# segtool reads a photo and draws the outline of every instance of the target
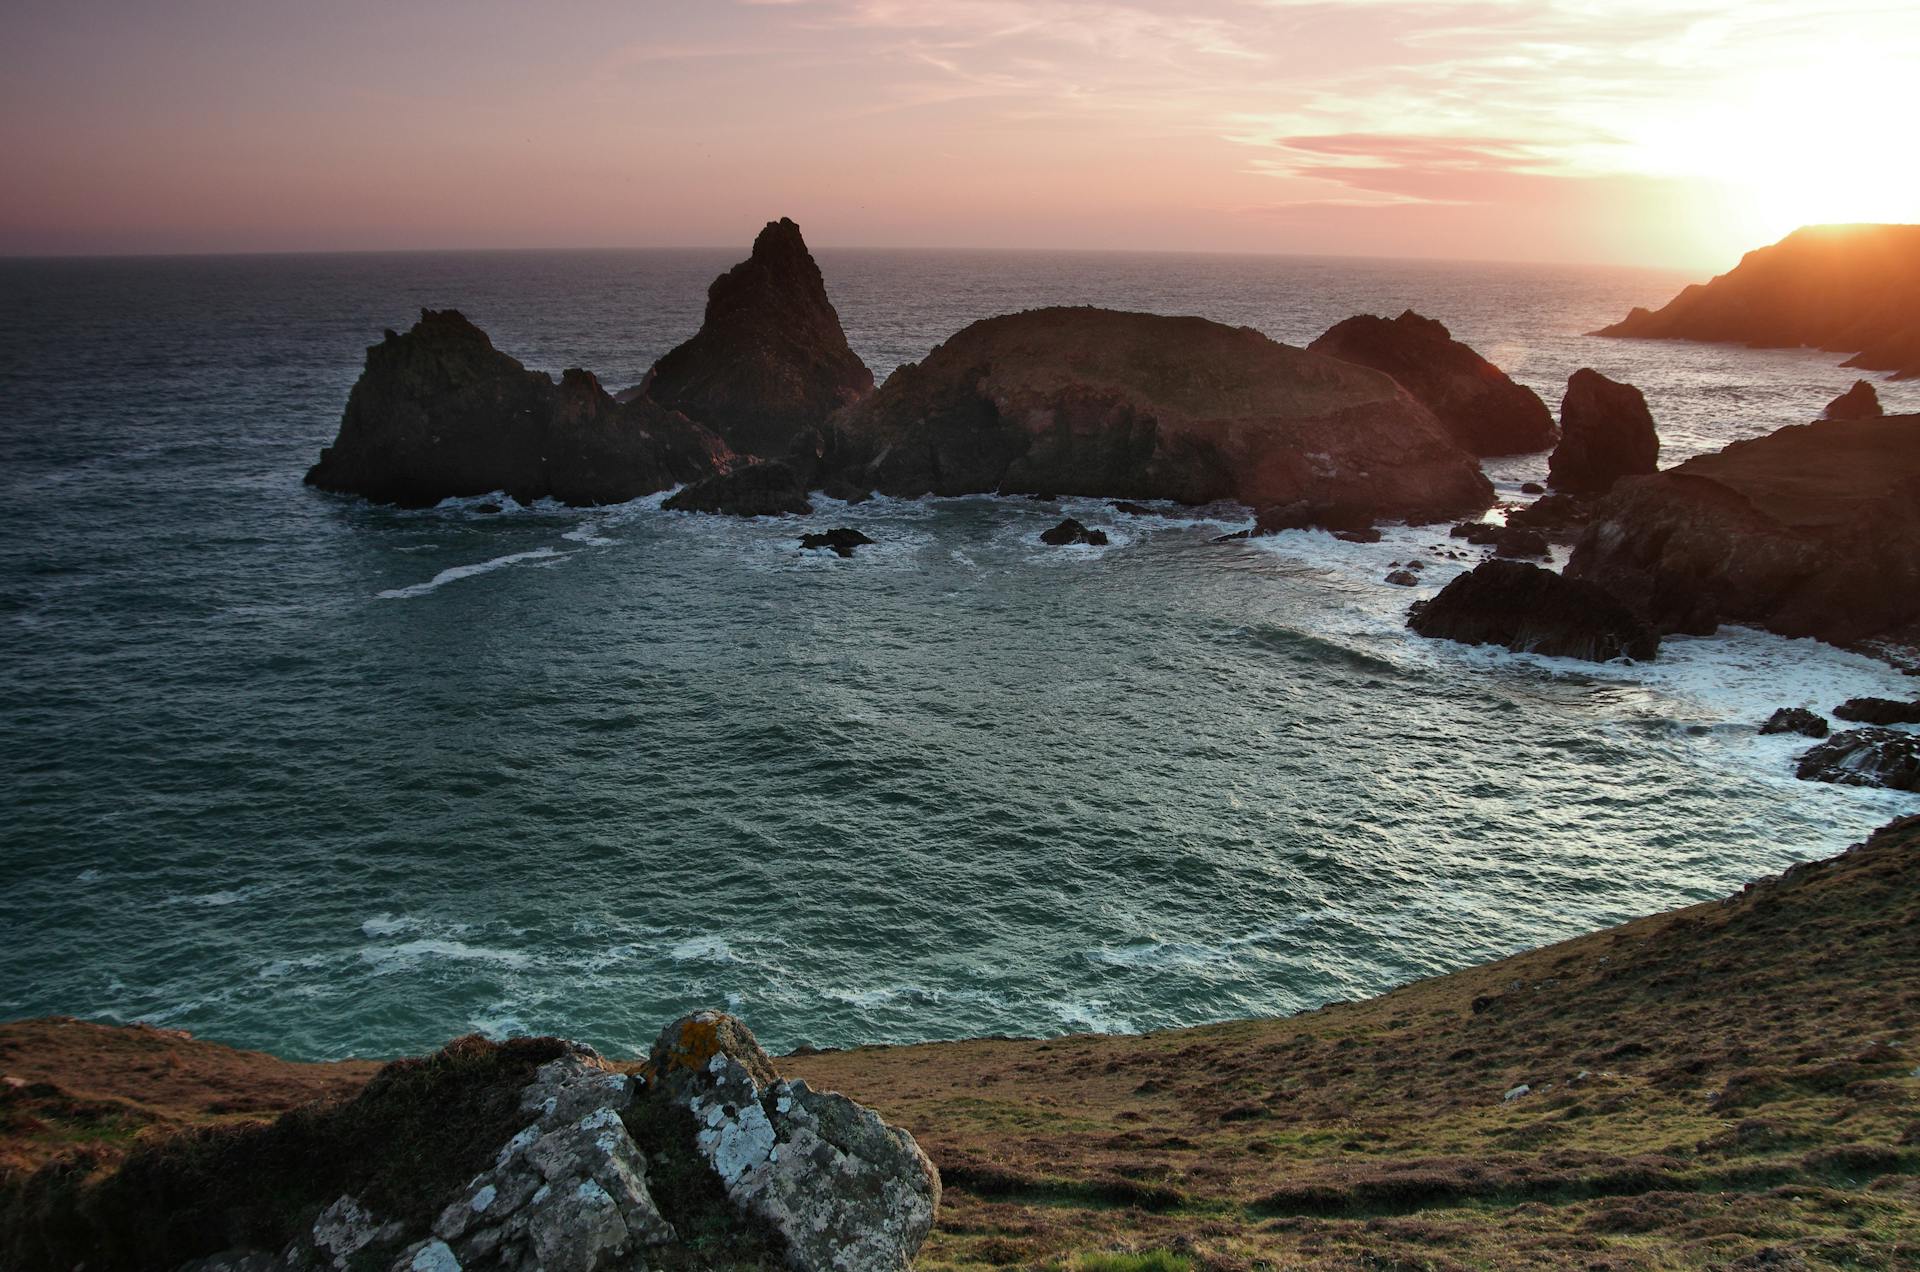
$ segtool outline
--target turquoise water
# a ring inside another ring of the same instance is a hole
[[[1753,633],[1672,642],[1655,666],[1599,668],[1422,642],[1402,629],[1404,607],[1459,567],[1441,559],[1413,593],[1381,584],[1388,563],[1431,551],[1445,531],[1399,529],[1374,546],[1304,532],[1226,547],[1206,542],[1245,514],[1166,520],[1122,516],[1093,501],[891,501],[751,524],[659,512],[658,497],[613,509],[385,510],[303,489],[299,476],[333,432],[364,347],[423,304],[459,306],[532,367],[584,364],[623,385],[696,326],[705,284],[733,254],[636,252],[0,263],[0,753],[5,756],[0,1014],[146,1019],[303,1058],[414,1052],[465,1030],[561,1032],[625,1051],[692,1006],[731,1005],[774,1046],[1161,1026],[1298,1010],[1721,892],[1794,860],[1831,853],[1916,801],[1792,781],[1793,742],[1752,732],[1772,708],[1912,685],[1867,659]],[[1674,277],[1621,271],[1175,256],[822,253],[852,344],[881,374],[983,314],[1062,300],[1211,315],[1300,343],[1348,313],[1418,305],[1548,394],[1583,363],[1643,385],[1675,458],[1810,416],[1853,378],[1826,355],[1592,340],[1579,333],[1674,290]],[[796,551],[800,529],[854,524],[880,542],[849,561]],[[1045,549],[1036,534],[1067,513],[1111,530],[1108,549]],[[1507,492],[1544,466],[1525,458],[1489,465]],[[1889,407],[1920,408],[1920,385],[1892,385]]]

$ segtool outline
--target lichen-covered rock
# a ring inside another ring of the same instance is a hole
[[[1920,791],[1920,735],[1890,728],[1865,728],[1840,732],[1799,756],[1796,773],[1800,779],[1854,786],[1881,787],[1906,791]]]
[[[756,238],[749,259],[733,267],[711,285],[702,326],[696,335],[658,360],[647,379],[645,390],[659,404],[682,412],[716,431],[736,450],[771,458],[786,458],[835,410],[871,393],[874,376],[848,344],[818,268],[793,220],[769,222]]]
[[[575,506],[621,502],[708,475],[732,460],[717,435],[646,399],[616,402],[586,370],[569,369],[558,383],[494,348],[486,334],[455,310],[423,310],[419,322],[405,334],[388,331],[383,342],[368,349],[364,370],[350,393],[337,438],[305,476],[308,485],[406,507],[427,507],[444,499],[503,491],[523,504],[547,497]]]
[[[649,1066],[660,1097],[682,1105],[694,1118],[696,1149],[720,1180],[728,1198],[750,1221],[767,1227],[786,1247],[788,1264],[799,1272],[875,1272],[907,1268],[931,1228],[941,1192],[938,1174],[912,1137],[846,1097],[777,1078],[771,1061],[742,1023],[720,1012],[701,1012],[670,1025],[654,1046]]]
[[[1503,371],[1453,336],[1443,323],[1408,310],[1394,319],[1362,314],[1340,322],[1310,344],[1308,349],[1388,374],[1435,415],[1459,443],[1473,455],[1488,456],[1537,452],[1551,447],[1558,436],[1551,413],[1535,392],[1511,380]]]
[[[1605,492],[1621,478],[1656,472],[1660,444],[1653,420],[1639,388],[1613,380],[1587,367],[1570,376],[1561,405],[1561,439],[1549,459],[1548,485],[1557,489],[1596,494]]]
[[[1622,657],[1646,661],[1657,655],[1659,639],[1643,621],[1602,589],[1523,562],[1495,559],[1451,580],[1433,599],[1414,604],[1407,625],[1422,636],[1471,644],[1498,644],[1512,650],[1603,662]]]

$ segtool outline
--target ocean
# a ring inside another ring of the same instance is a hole
[[[1774,707],[1913,693],[1913,682],[1862,656],[1743,630],[1669,641],[1654,664],[1597,666],[1424,641],[1404,630],[1405,608],[1466,564],[1434,555],[1447,530],[1395,528],[1369,546],[1310,531],[1216,546],[1245,514],[1136,518],[1093,500],[892,500],[755,522],[661,512],[659,496],[608,509],[482,508],[482,499],[405,513],[303,488],[300,476],[333,435],[365,347],[427,306],[460,308],[529,367],[587,366],[618,389],[696,328],[708,281],[746,251],[529,252],[0,262],[0,866],[0,1018],[56,1013],[159,1024],[300,1059],[415,1053],[463,1032],[557,1032],[630,1054],[676,1014],[708,1004],[740,1012],[774,1050],[982,1035],[1139,1030],[1300,1011],[1703,898],[1857,840],[1916,798],[1794,781],[1795,739],[1755,734]],[[1058,302],[1204,315],[1300,344],[1349,314],[1419,308],[1556,404],[1567,374],[1587,364],[1645,390],[1670,462],[1811,417],[1855,378],[1830,354],[1596,339],[1582,334],[1689,281],[1655,271],[1313,258],[1053,253],[822,251],[818,256],[852,344],[880,377],[979,316]],[[799,532],[846,524],[879,541],[850,560],[796,550]],[[1107,548],[1046,549],[1036,536],[1064,514],[1109,530]],[[1538,456],[1487,463],[1503,495],[1545,472]],[[1421,589],[1384,586],[1388,565],[1419,554],[1434,562]],[[1881,384],[1888,410],[1920,410],[1920,383]]]

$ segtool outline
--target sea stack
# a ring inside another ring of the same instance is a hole
[[[870,394],[874,376],[849,346],[817,266],[792,219],[769,222],[755,240],[750,257],[716,279],[709,290],[703,323],[697,334],[658,360],[643,387],[650,398],[711,428],[739,452],[781,459],[813,446],[810,438],[834,411]]]
[[[965,328],[916,364],[902,366],[877,393],[835,417],[829,451],[831,467],[888,495],[1038,493],[1201,504],[1224,498],[1286,511],[1289,524],[1348,525],[1379,519],[1431,521],[1477,514],[1492,502],[1492,489],[1476,462],[1427,409],[1385,374],[1208,320],[1084,308],[1048,308],[987,319]]]
[[[1443,323],[1408,310],[1393,319],[1364,314],[1341,321],[1309,345],[1308,349],[1388,374],[1436,416],[1462,447],[1478,457],[1528,453],[1549,449],[1558,437],[1551,413],[1534,391],[1512,381],[1501,369],[1455,338]]]
[[[1856,380],[1851,388],[1830,402],[1823,411],[1822,419],[1830,420],[1850,420],[1881,417],[1884,412],[1873,384],[1865,380]]]
[[[714,473],[733,459],[724,442],[684,417],[645,400],[617,403],[588,371],[569,369],[559,384],[494,348],[486,334],[456,310],[423,310],[419,321],[404,335],[388,329],[382,342],[368,349],[364,370],[350,393],[338,436],[305,476],[308,485],[407,507],[427,507],[449,498],[501,491],[524,504],[546,497],[575,506],[620,502]]]
[[[1652,417],[1640,390],[1629,384],[1617,382],[1587,367],[1571,375],[1561,405],[1561,440],[1549,459],[1548,485],[1560,490],[1585,494],[1604,493],[1621,477],[1654,473],[1657,467],[1659,441]]]

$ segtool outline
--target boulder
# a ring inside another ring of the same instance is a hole
[[[1510,525],[1502,530],[1492,543],[1496,557],[1543,559],[1550,556],[1550,548],[1547,540],[1539,531]]]
[[[1476,512],[1491,504],[1492,486],[1434,416],[1384,374],[1271,341],[1257,332],[1202,320],[1084,308],[1051,308],[987,319],[962,330],[918,363],[901,367],[874,395],[835,416],[827,456],[828,465],[889,494],[1047,493],[1200,504],[1233,499],[1256,508],[1297,507],[1320,523],[1353,529],[1377,519],[1431,521]]]
[[[1346,542],[1362,544],[1379,543],[1383,537],[1383,533],[1377,528],[1369,527],[1362,529],[1347,529],[1337,530],[1333,532],[1336,539]]]
[[[1849,420],[1880,417],[1884,412],[1873,384],[1865,380],[1857,380],[1851,388],[1831,401],[1823,411],[1822,418],[1829,420]]]
[[[834,411],[872,392],[873,375],[848,344],[818,268],[793,220],[767,223],[754,242],[750,257],[713,282],[699,333],[658,360],[643,387],[653,400],[709,426],[737,451],[782,459],[805,447],[805,433],[821,429]]]
[[[1090,529],[1074,519],[1068,518],[1051,528],[1040,535],[1041,542],[1053,546],[1081,545],[1104,546],[1110,541],[1104,531]]]
[[[1572,542],[1591,520],[1596,505],[1590,500],[1578,495],[1558,493],[1545,495],[1528,505],[1513,509],[1507,516],[1507,526],[1539,531],[1551,542]]]
[[[1777,709],[1758,730],[1763,735],[1785,734],[1789,733],[1814,738],[1826,738],[1830,732],[1828,722],[1818,714],[1803,708]]]
[[[1567,573],[1603,585],[1665,632],[1709,633],[1722,623],[1737,623],[1849,646],[1878,642],[1913,643],[1920,620],[1920,427],[1920,416],[1794,425],[1690,460],[1655,476],[1625,479],[1604,501],[1574,549]]]
[[[1657,312],[1637,307],[1625,319],[1594,334],[1606,336],[1741,342],[1757,347],[1809,347],[1856,354],[1845,366],[1896,372],[1896,379],[1920,375],[1920,225],[1857,224],[1801,227],[1776,244],[1749,252],[1734,270],[1703,285],[1690,285]]]
[[[1538,482],[1528,481],[1522,483],[1519,488],[1521,493],[1531,495],[1544,495],[1546,488]]]
[[[1511,650],[1603,662],[1623,657],[1644,661],[1656,657],[1659,638],[1643,621],[1602,589],[1530,564],[1493,559],[1452,580],[1433,598],[1413,605],[1407,625],[1420,635],[1470,644],[1498,644]]]
[[[690,1113],[696,1154],[711,1169],[732,1205],[747,1222],[763,1227],[785,1247],[787,1265],[798,1270],[861,1272],[906,1269],[930,1230],[940,1200],[940,1176],[911,1136],[841,1094],[813,1091],[805,1081],[779,1079],[770,1060],[743,1024],[721,1012],[701,1012],[670,1025],[654,1046],[649,1064],[656,1096]]]
[[[1449,530],[1450,537],[1463,540],[1475,546],[1491,546],[1498,542],[1506,528],[1497,523],[1477,520],[1459,522]]]
[[[428,507],[444,499],[503,491],[523,505],[545,497],[576,506],[621,502],[711,474],[733,458],[721,439],[681,415],[644,400],[619,404],[585,370],[569,369],[558,384],[493,347],[487,335],[455,310],[423,310],[420,319],[405,335],[389,330],[380,344],[368,348],[364,370],[351,391],[337,438],[305,476],[308,485],[406,507]]]
[[[1859,697],[1847,700],[1833,710],[1834,717],[1844,721],[1875,725],[1920,724],[1920,701],[1907,702],[1875,697]]]
[[[749,464],[703,479],[677,492],[662,504],[665,509],[752,517],[812,513],[812,506],[808,499],[804,481],[793,469],[784,463],[769,461]]]
[[[1551,413],[1534,391],[1518,384],[1467,345],[1455,339],[1443,323],[1408,310],[1393,320],[1365,314],[1341,321],[1309,345],[1309,349],[1388,374],[1436,416],[1461,446],[1478,457],[1536,452],[1550,448],[1558,436]]]
[[[1561,405],[1561,439],[1549,459],[1548,485],[1556,489],[1594,494],[1603,493],[1622,477],[1656,472],[1660,441],[1642,393],[1632,385],[1614,381],[1587,367],[1571,375]]]
[[[1384,578],[1384,582],[1392,585],[1406,587],[1416,586],[1420,581],[1420,576],[1409,569],[1396,569],[1389,572]]]
[[[1881,787],[1906,791],[1920,791],[1920,735],[1887,728],[1865,728],[1841,732],[1800,755],[1795,774],[1802,779],[1852,786]]]
[[[842,527],[833,529],[823,533],[809,533],[801,536],[800,547],[804,550],[830,550],[843,558],[850,558],[857,546],[872,545],[875,541],[854,529]]]

